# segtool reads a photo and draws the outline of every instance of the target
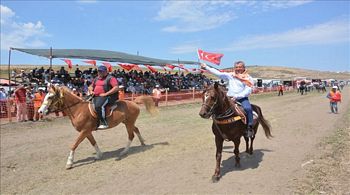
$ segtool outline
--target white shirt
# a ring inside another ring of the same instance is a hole
[[[228,81],[228,87],[227,85],[228,90],[227,95],[236,99],[240,99],[246,97],[248,97],[252,92],[252,87],[250,87],[237,78],[233,76],[229,73],[223,72],[221,72],[214,68],[207,66],[206,69],[210,72],[222,79]],[[253,82],[253,81],[252,77],[249,76],[249,79],[252,84]]]

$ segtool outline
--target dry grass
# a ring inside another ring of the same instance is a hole
[[[306,178],[300,180],[296,185],[296,194],[350,194],[350,187],[349,185],[350,181],[349,177],[350,173],[350,124],[349,120],[350,116],[350,107],[347,111],[347,114],[338,128],[334,133],[334,134],[326,138],[323,142],[319,144],[319,150],[320,152],[313,162],[313,163],[306,171]]]

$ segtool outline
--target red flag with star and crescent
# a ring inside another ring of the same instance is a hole
[[[200,49],[198,49],[198,55],[199,59],[207,61],[213,63],[217,65],[220,65],[221,58],[225,55],[224,54],[216,53],[212,53],[206,52]]]

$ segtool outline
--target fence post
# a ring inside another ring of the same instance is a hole
[[[192,96],[193,94],[193,100],[195,100],[195,87],[192,88],[192,94],[193,92]]]
[[[132,91],[131,97],[131,101],[135,100],[134,99],[134,93]]]
[[[168,88],[166,88],[165,91],[165,101],[167,107],[168,104]]]
[[[6,107],[7,105],[7,110],[9,121],[10,122],[12,122],[12,117],[11,108],[10,99],[9,97],[6,103],[7,104]]]

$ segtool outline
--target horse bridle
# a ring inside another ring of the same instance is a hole
[[[208,112],[208,115],[209,113],[211,117],[213,114],[214,109],[218,106],[218,98],[216,98],[216,99],[212,106],[207,105],[209,104],[203,103],[202,106],[208,107],[206,108],[210,108]]]
[[[63,100],[63,94],[60,94],[57,101],[51,103],[49,107],[56,106],[54,110],[49,110],[49,113],[61,111],[65,111],[63,110],[68,109],[80,103],[81,102],[76,102],[71,105],[61,108],[60,109],[61,105],[64,105]],[[58,95],[55,92],[54,96]],[[45,103],[42,104],[45,105]],[[55,105],[58,104],[58,106]]]

